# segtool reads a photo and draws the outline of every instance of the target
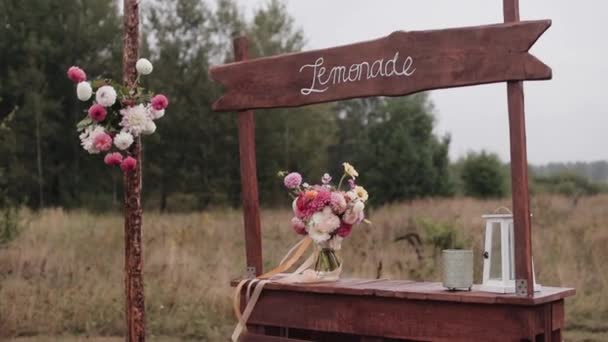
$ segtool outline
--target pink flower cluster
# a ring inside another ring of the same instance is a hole
[[[74,66],[73,66],[68,69],[67,74],[68,78],[75,83],[79,83],[85,81],[86,81],[87,77],[85,72],[81,68]]]
[[[292,172],[287,175],[284,179],[284,185],[289,189],[295,189],[299,187],[301,185],[302,181],[302,177],[299,173],[295,172]]]
[[[104,158],[105,165],[115,166],[119,166],[123,172],[128,172],[136,171],[137,161],[134,157],[128,156],[124,158],[120,153],[116,152],[112,153],[108,153]]]
[[[348,182],[350,190],[344,191],[339,189],[342,182],[348,176],[346,172],[337,189],[330,183],[332,178],[329,174],[324,174],[321,180],[321,185],[315,185],[311,186],[303,182],[302,176],[298,172],[293,172],[284,177],[283,182],[286,188],[292,192],[295,198],[292,204],[294,215],[291,221],[291,226],[298,235],[307,235],[318,243],[324,243],[335,238],[345,238],[351,234],[353,226],[363,221],[365,217],[364,212],[367,193],[362,187],[358,187],[352,182]]]
[[[94,104],[88,109],[88,113],[89,117],[95,121],[99,122],[103,121],[106,117],[107,116],[107,112],[106,108],[99,104]]]
[[[96,149],[100,151],[107,151],[111,149],[112,145],[112,138],[109,134],[105,133],[101,133],[101,134],[96,135],[94,139],[93,140],[93,144]]]
[[[308,219],[315,213],[323,210],[324,207],[330,204],[331,199],[331,195],[330,191],[326,190],[308,190],[300,193],[296,200],[296,205],[297,209],[296,216],[301,219]]]
[[[167,108],[169,103],[168,99],[165,95],[159,94],[154,96],[151,100],[151,106],[157,111],[166,109]]]
[[[131,172],[137,170],[137,159],[130,155],[130,150],[138,136],[153,134],[157,127],[154,121],[163,117],[170,101],[164,94],[155,94],[147,104],[148,95],[143,91],[135,92],[109,80],[101,83],[87,81],[87,76],[84,70],[76,66],[72,66],[67,71],[67,77],[77,85],[76,93],[79,100],[92,102],[87,111],[87,117],[80,122],[77,126],[82,147],[90,154],[97,154],[105,152],[104,163],[110,166],[118,166],[124,172]],[[147,60],[139,60],[137,68],[139,75],[148,75],[152,70],[152,64]]]

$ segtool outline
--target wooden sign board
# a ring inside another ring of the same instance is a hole
[[[352,98],[374,96],[400,96],[426,90],[508,81],[550,79],[552,75],[550,68],[527,52],[535,42],[551,25],[550,19],[471,27],[427,31],[395,32],[384,38],[333,48],[256,59],[212,67],[210,71],[210,77],[225,86],[226,93],[213,104],[214,111],[232,111],[263,108],[292,107]]]

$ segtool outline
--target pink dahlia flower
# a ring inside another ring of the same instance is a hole
[[[151,104],[154,110],[160,111],[168,107],[169,102],[168,98],[164,95],[160,94],[154,96],[151,100]]]
[[[297,188],[301,185],[302,181],[302,177],[299,173],[295,172],[292,172],[287,175],[284,179],[284,185],[289,189],[293,189]]]
[[[295,232],[300,235],[305,235],[307,234],[306,229],[304,222],[300,219],[296,217],[293,217],[291,221],[292,226]]]
[[[344,195],[340,192],[332,192],[331,194],[330,201],[330,205],[333,211],[337,214],[343,214],[347,207],[347,204]]]
[[[102,121],[106,118],[107,112],[106,108],[99,104],[94,104],[89,108],[88,113],[89,117],[94,120],[98,122]]]
[[[119,152],[115,152],[113,153],[109,153],[105,156],[104,161],[105,164],[108,165],[117,166],[121,165],[122,159],[123,161],[123,157]]]
[[[128,156],[121,161],[120,167],[123,172],[128,172],[133,171],[135,170],[137,166],[137,162],[136,159],[130,156]]]
[[[102,151],[108,151],[112,146],[112,140],[111,136],[104,132],[96,135],[93,141],[93,145],[97,150]]]
[[[317,211],[321,210],[326,206],[330,204],[331,198],[331,192],[326,190],[319,190],[321,191],[317,191],[317,195],[316,196],[312,201],[310,205],[311,207],[319,209]]]
[[[74,82],[75,83],[79,83],[87,80],[86,74],[81,68],[74,66],[73,66],[68,69],[67,74],[68,78]]]
[[[337,229],[336,234],[341,237],[344,238],[350,235],[350,234],[352,230],[352,225],[342,222],[341,226]]]
[[[299,215],[298,217],[302,219],[306,219],[310,217],[314,214],[323,210],[325,206],[330,205],[331,193],[326,190],[308,190],[299,195],[296,202],[297,212]]]
[[[360,218],[360,213],[357,213],[352,210],[353,209],[347,209],[342,217],[342,220],[344,223],[352,225],[358,223]]]

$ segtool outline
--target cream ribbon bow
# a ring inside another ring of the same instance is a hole
[[[342,268],[341,264],[338,269],[325,273],[321,280],[315,271],[311,269],[319,255],[319,251],[316,248],[311,255],[293,272],[274,280],[272,278],[278,274],[286,271],[294,265],[301,257],[311,245],[312,239],[307,236],[291,248],[283,258],[276,268],[254,279],[245,279],[240,281],[235,290],[233,298],[233,309],[238,322],[234,330],[231,338],[233,342],[237,342],[241,334],[247,330],[246,324],[260,296],[265,285],[272,281],[282,283],[309,283],[333,281],[338,281]],[[245,298],[247,303],[243,312],[240,311],[241,303],[241,293],[244,285],[248,283]]]

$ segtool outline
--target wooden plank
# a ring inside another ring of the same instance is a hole
[[[553,332],[552,323],[552,305],[553,304],[549,303],[543,306],[543,310],[544,312],[543,316],[544,330],[543,336],[544,342],[552,342],[552,330]]]
[[[272,282],[267,284],[264,291],[281,291],[302,292],[318,294],[334,294],[360,296],[380,297],[400,299],[470,303],[530,306],[559,301],[575,294],[575,290],[570,288],[543,287],[542,291],[534,293],[533,297],[522,297],[514,295],[492,293],[479,291],[477,286],[473,286],[473,291],[448,291],[440,283],[422,282],[416,282],[405,280],[389,280],[385,279],[375,280],[351,278],[344,278],[336,282],[313,284],[288,284]],[[233,281],[232,286],[236,285],[239,281]]]
[[[284,291],[268,291],[261,296],[250,318],[250,323],[255,324],[327,332],[405,339],[435,341],[517,341],[543,332],[542,310],[535,306],[491,305],[472,303],[459,303],[400,299],[369,296],[359,296],[332,294],[320,294]]]
[[[524,297],[513,295],[498,295],[496,302],[500,304],[525,305],[537,305],[560,300],[564,298],[570,297],[575,295],[576,290],[572,288],[567,288],[551,287],[543,286],[542,291],[534,293],[533,297]]]
[[[282,337],[274,336],[269,336],[252,333],[247,332],[249,333],[245,333],[240,337],[239,342],[308,342],[300,339],[294,339]]]
[[[508,107],[510,134],[511,170],[512,186],[512,198],[514,218],[515,270],[515,280],[525,280],[527,284],[526,296],[532,297],[534,292],[533,283],[531,229],[529,195],[528,184],[525,118],[523,82],[507,82]],[[503,0],[504,22],[519,22],[519,0]]]
[[[238,113],[238,127],[240,160],[242,193],[242,198],[244,214],[244,222],[246,249],[247,268],[255,268],[255,276],[262,274],[263,270],[261,234],[261,227],[258,190],[255,148],[255,130],[254,115],[253,111],[243,111]],[[235,61],[243,61],[248,59],[248,41],[246,37],[239,37],[234,39]]]
[[[565,327],[565,315],[564,300],[562,299],[563,300],[559,300],[552,303],[552,324],[553,330],[557,330],[561,329]]]
[[[377,96],[399,96],[426,90],[516,80],[542,80],[551,78],[551,69],[527,51],[551,24],[550,20],[536,21],[428,31],[395,32],[385,38],[343,46],[306,52],[274,56],[212,67],[209,75],[226,87],[226,93],[212,105],[215,111],[228,111],[263,108],[292,107],[358,97]]]

